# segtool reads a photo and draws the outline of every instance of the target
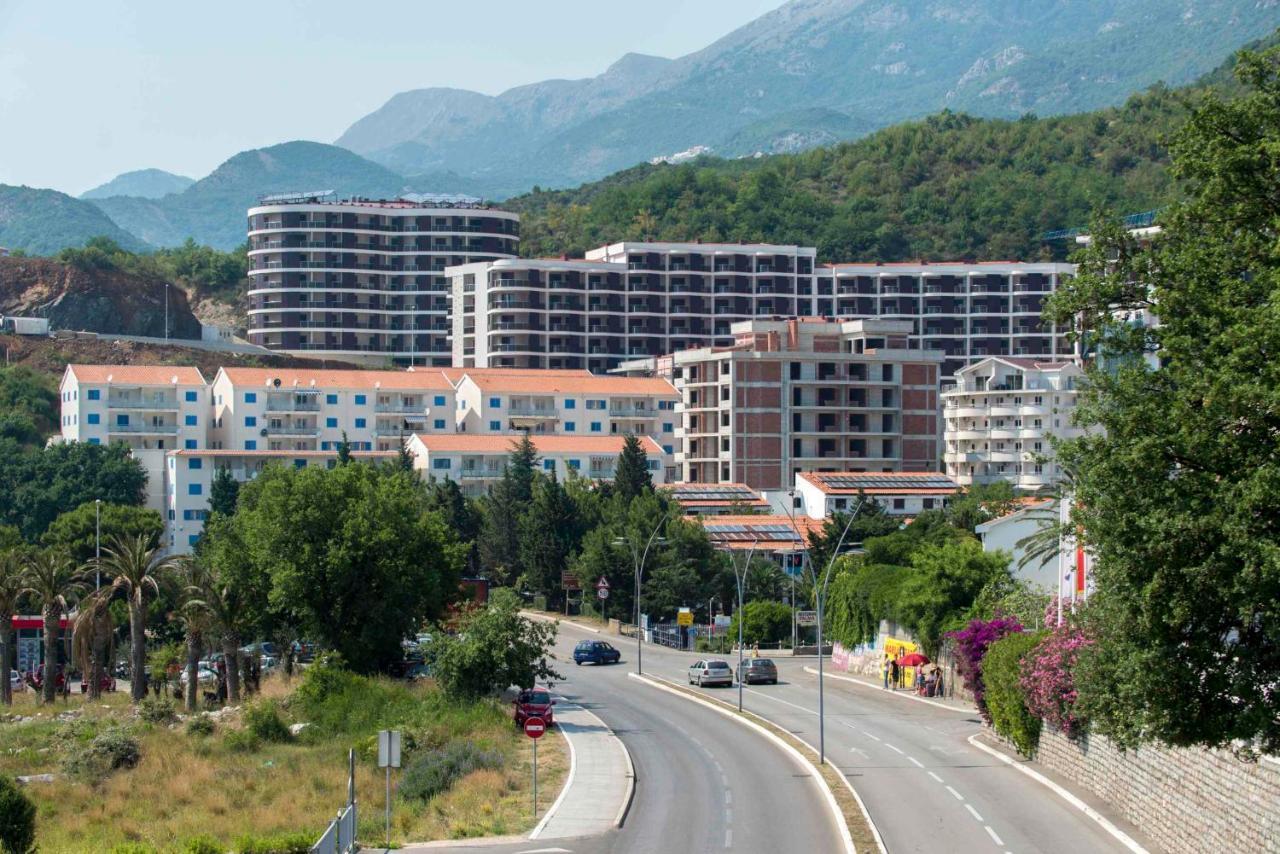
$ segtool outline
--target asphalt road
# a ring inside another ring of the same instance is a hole
[[[649,854],[653,852],[839,852],[843,847],[835,823],[813,774],[760,735],[713,711],[627,677],[635,669],[634,646],[622,642],[623,662],[607,667],[573,665],[572,646],[580,639],[597,637],[563,622],[557,646],[558,669],[568,678],[555,684],[553,692],[592,711],[614,730],[630,751],[636,772],[636,791],[623,828],[593,838],[525,841],[458,850],[590,854]],[[644,661],[648,666],[651,647],[646,647]]]
[[[982,729],[978,716],[906,700],[831,679],[825,689],[827,758],[845,773],[863,800],[890,853],[945,851],[952,854],[1119,852],[1128,850],[1089,818],[1055,794],[968,743],[967,738]],[[781,657],[778,661],[780,684],[745,687],[744,708],[770,720],[818,746],[818,679],[803,669],[817,665],[814,659],[792,661]],[[646,646],[643,658],[647,672],[683,683],[687,664],[703,656]],[[705,693],[736,702],[736,688],[705,689]],[[736,667],[735,656],[722,657]]]

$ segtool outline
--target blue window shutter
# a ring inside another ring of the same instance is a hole
[[[445,429],[445,419],[434,419],[434,429]]]
[[[91,425],[96,425],[100,423],[100,415],[97,413],[89,413],[87,416],[87,423]]]
[[[501,398],[497,397],[491,397],[489,400],[489,407],[495,409],[501,409]]]
[[[194,439],[185,439],[184,442],[184,449],[198,449],[198,440]]]
[[[326,403],[329,405],[336,405],[338,402],[338,394],[326,394]]]
[[[256,392],[246,392],[244,396],[245,403],[257,403],[257,397]]]
[[[188,402],[196,402],[198,399],[198,393],[193,390],[189,390],[185,392],[185,400]]]
[[[338,425],[338,421],[336,417],[326,417],[326,428],[336,428]]]
[[[500,421],[490,421],[489,424],[490,430],[494,432],[500,432],[502,426]]]
[[[256,440],[245,440],[245,450],[256,450]]]
[[[446,400],[445,396],[441,395],[434,396],[433,405],[436,406],[446,406]]]
[[[252,427],[256,426],[256,416],[245,416],[245,427]]]
[[[196,426],[198,423],[198,416],[191,414],[185,415],[184,424],[187,426]]]
[[[87,399],[92,401],[96,401],[100,400],[100,389],[87,389]]]
[[[188,485],[188,494],[192,496],[199,496],[203,494],[203,486],[199,483],[192,483]]]
[[[355,418],[355,428],[362,429],[366,427],[366,418]]]
[[[188,461],[188,465],[189,469],[202,469],[203,465],[203,459],[196,457],[198,458],[190,458]]]
[[[367,400],[366,395],[362,394],[356,394],[354,397],[354,401],[355,405],[366,405]]]

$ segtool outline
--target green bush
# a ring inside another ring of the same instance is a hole
[[[426,802],[438,794],[447,790],[459,779],[476,770],[484,768],[500,768],[504,763],[504,758],[499,751],[482,749],[473,742],[465,740],[455,740],[447,744],[442,750],[423,754],[408,766],[400,786],[401,796],[407,800]]]
[[[110,854],[158,854],[157,849],[150,845],[143,843],[133,842],[117,844],[110,849]]]
[[[293,737],[288,728],[280,716],[276,703],[269,701],[261,701],[247,706],[244,713],[245,728],[254,735],[259,741],[270,743],[283,743],[292,741]]]
[[[225,854],[226,848],[211,837],[203,835],[187,840],[184,844],[181,850],[183,854]]]
[[[223,744],[229,751],[244,753],[250,753],[260,749],[261,741],[250,729],[228,729],[223,738]]]
[[[742,631],[744,644],[770,644],[791,638],[791,630],[792,612],[790,607],[780,602],[767,601],[746,602],[742,611]],[[730,643],[736,643],[738,636],[738,615],[735,615],[729,630]]]
[[[36,822],[36,808],[20,789],[14,780],[6,776],[0,776],[0,851],[10,854],[27,854],[34,849]]]
[[[265,837],[245,836],[237,839],[234,848],[235,854],[307,854],[315,840],[312,836],[300,833],[288,833]]]
[[[138,742],[127,729],[120,727],[111,727],[104,730],[92,739],[87,746],[74,750],[65,757],[63,764],[64,770],[70,774],[80,776],[101,776],[117,769],[135,767],[142,758]]]
[[[209,717],[205,715],[198,715],[189,719],[185,728],[188,735],[202,737],[206,737],[212,735],[215,730],[215,725],[213,720]]]
[[[728,635],[722,634],[711,639],[703,637],[698,637],[695,643],[695,650],[699,652],[726,655],[731,651],[733,642]]]
[[[1021,661],[1042,639],[1044,633],[1017,633],[1008,635],[989,646],[982,661],[982,671],[985,688],[985,699],[995,730],[1014,744],[1021,754],[1030,757],[1037,747],[1041,726],[1040,719],[1028,711],[1023,690],[1020,683]]]
[[[176,716],[175,707],[172,701],[166,698],[152,696],[144,699],[138,704],[138,713],[141,719],[147,722],[157,724],[166,724],[172,721]]]

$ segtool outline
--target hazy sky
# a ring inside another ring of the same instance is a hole
[[[359,2],[323,0],[222,0],[210,3],[139,0],[0,0],[0,183],[50,187],[76,195],[127,170],[154,167],[199,178],[238,151],[294,139],[332,142],[355,120],[373,110],[399,90],[447,85],[494,94],[510,87],[549,78],[594,76],[628,51],[675,57],[695,50],[781,4],[782,0],[413,0]]]

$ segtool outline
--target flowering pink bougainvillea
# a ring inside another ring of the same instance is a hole
[[[985,690],[982,675],[982,660],[989,646],[1006,635],[1023,631],[1022,624],[1014,617],[998,617],[991,620],[972,620],[964,629],[950,633],[948,637],[954,641],[957,660],[957,668],[975,699],[975,703],[984,721],[991,723],[988,709],[985,700]]]
[[[1025,702],[1027,709],[1061,731],[1070,738],[1077,738],[1085,729],[1087,722],[1074,713],[1078,693],[1075,688],[1073,672],[1081,650],[1091,645],[1093,641],[1069,616],[1061,624],[1053,628],[1036,647],[1023,658],[1019,682],[1025,695]]]

